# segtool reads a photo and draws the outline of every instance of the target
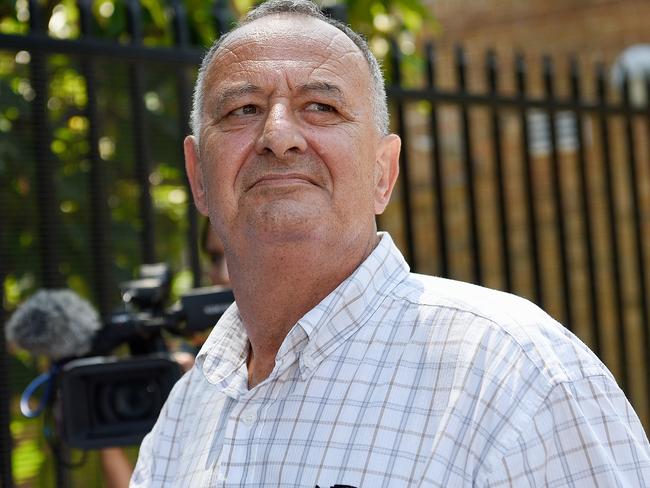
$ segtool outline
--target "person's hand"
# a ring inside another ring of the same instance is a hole
[[[100,457],[102,469],[104,477],[104,486],[107,488],[128,488],[133,469],[125,453],[121,448],[114,447],[100,450]]]
[[[187,372],[193,367],[195,359],[194,355],[188,352],[182,351],[177,351],[172,354],[172,358],[182,367],[183,372]]]

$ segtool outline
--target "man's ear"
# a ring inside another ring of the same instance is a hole
[[[399,173],[399,157],[401,145],[401,139],[395,134],[390,134],[383,137],[379,144],[376,156],[375,173],[375,182],[374,211],[376,215],[383,213],[389,201]]]
[[[184,140],[184,145],[185,165],[194,200],[196,207],[201,214],[208,216],[208,209],[202,170],[201,170],[198,152],[198,145],[196,139],[192,136],[187,136]]]

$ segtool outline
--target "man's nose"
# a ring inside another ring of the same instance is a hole
[[[287,153],[294,152],[300,153],[306,150],[307,144],[298,121],[289,107],[282,103],[276,103],[270,109],[266,118],[262,132],[256,143],[256,151],[260,154],[267,152],[272,152],[275,157],[280,158],[284,157]]]

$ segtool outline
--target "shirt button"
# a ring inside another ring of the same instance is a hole
[[[250,409],[246,411],[241,415],[241,421],[246,425],[250,425],[254,423],[256,421],[257,417],[256,413],[254,409]]]
[[[305,356],[303,359],[303,363],[306,368],[311,370],[312,369],[314,368],[314,363],[311,357],[309,356]]]

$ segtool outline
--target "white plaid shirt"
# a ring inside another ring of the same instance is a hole
[[[236,306],[232,306],[219,322],[197,358],[196,366],[177,383],[151,433],[143,441],[131,487],[330,487],[337,484],[368,488],[389,487],[525,486],[650,487],[650,448],[641,424],[610,372],[578,339],[534,305],[518,297],[463,283],[412,274],[387,233],[360,267],[293,327],[279,350],[272,374],[251,390],[247,390],[247,339]]]

